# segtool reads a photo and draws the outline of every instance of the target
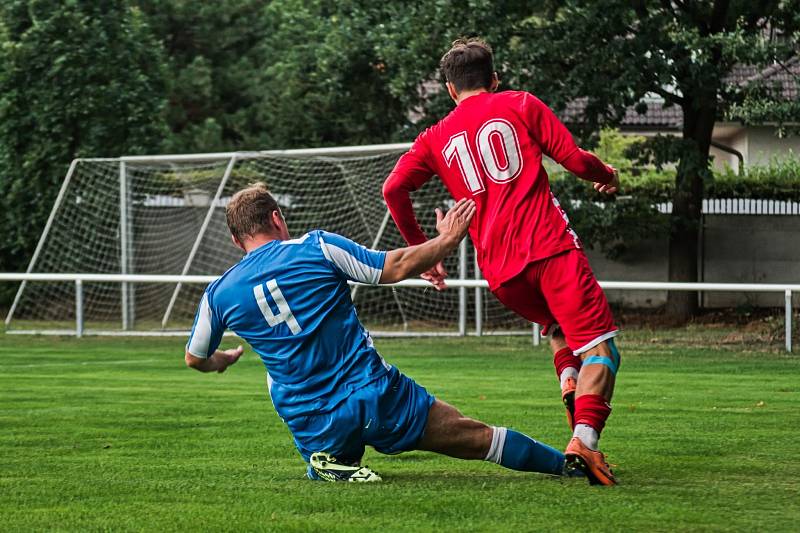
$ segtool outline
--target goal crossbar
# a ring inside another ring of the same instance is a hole
[[[177,163],[226,161],[234,157],[238,160],[244,160],[275,156],[284,156],[296,158],[326,156],[366,156],[390,152],[407,150],[411,147],[411,143],[391,143],[368,145],[297,149],[250,151],[220,152],[188,154],[174,154],[112,157],[100,158],[79,158],[74,161],[81,162],[124,162],[130,164]]]

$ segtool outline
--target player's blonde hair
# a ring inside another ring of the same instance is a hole
[[[272,220],[272,213],[279,209],[278,203],[269,191],[265,183],[261,182],[256,182],[234,194],[226,208],[226,222],[231,233],[237,240],[241,241],[243,237],[247,236],[251,237],[258,234],[269,234],[276,228]]]

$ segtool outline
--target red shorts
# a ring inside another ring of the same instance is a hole
[[[493,291],[494,295],[508,308],[530,321],[543,325],[545,335],[557,323],[563,331],[568,345],[576,355],[584,352],[601,342],[617,335],[618,331],[604,293],[597,282],[586,257],[582,250],[575,249],[529,264],[522,272]]]

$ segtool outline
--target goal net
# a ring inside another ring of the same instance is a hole
[[[327,149],[276,153],[242,153],[201,156],[147,157],[77,160],[71,165],[29,268],[33,273],[220,275],[243,256],[231,242],[223,211],[233,193],[257,180],[265,182],[278,200],[293,236],[318,228],[341,234],[370,248],[391,249],[405,244],[388,213],[381,191],[383,182],[403,150],[391,145],[370,150]],[[504,309],[486,289],[452,288],[443,292],[414,287],[359,287],[351,291],[361,319],[375,334],[401,335],[530,332],[530,325]],[[85,332],[175,333],[188,331],[205,285],[189,283],[140,283],[118,282],[84,282],[81,293]],[[5,324],[9,332],[73,331],[76,325],[76,283],[29,281],[21,284]],[[432,180],[412,197],[423,228],[430,234],[435,233],[434,207],[448,207],[451,199],[439,180]],[[451,279],[479,279],[474,260],[474,249],[467,239],[459,252],[445,261]]]

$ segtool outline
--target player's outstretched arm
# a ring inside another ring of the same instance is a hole
[[[466,234],[476,209],[474,200],[461,199],[444,215],[441,210],[436,209],[438,236],[421,244],[388,252],[379,283],[383,284],[394,283],[420,274],[429,270],[455,249]]]
[[[579,149],[574,152],[565,160],[561,162],[561,165],[570,172],[582,179],[593,182],[594,189],[599,192],[607,194],[615,194],[619,189],[620,184],[617,170],[613,167],[604,163],[595,154]]]
[[[236,363],[243,353],[243,348],[241,345],[234,349],[224,350],[216,350],[210,357],[206,358],[196,357],[186,350],[185,355],[185,361],[187,366],[196,370],[203,372],[215,372],[222,373],[230,366]]]

